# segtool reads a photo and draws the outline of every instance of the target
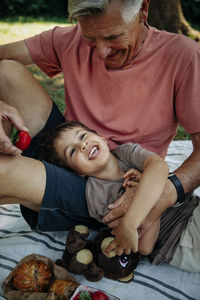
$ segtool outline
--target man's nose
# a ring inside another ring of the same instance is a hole
[[[104,59],[110,54],[112,49],[111,49],[106,41],[98,40],[96,42],[96,46],[97,56],[98,54],[99,58]]]

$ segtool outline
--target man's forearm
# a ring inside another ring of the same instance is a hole
[[[193,146],[193,153],[185,160],[181,166],[174,171],[181,183],[183,187],[185,194],[190,192],[200,185],[200,132],[195,134],[191,135]],[[175,204],[178,198],[177,190],[176,189],[172,182],[168,179],[162,195],[160,199],[147,216],[142,223],[141,227],[144,231],[148,229],[151,224],[160,217],[163,212],[168,208]],[[108,224],[110,228],[114,228],[119,225],[121,217],[125,214],[129,207],[133,196],[132,194],[128,195],[129,189],[128,189],[125,194],[121,196],[121,198],[116,201],[116,203],[120,200],[121,204],[117,207],[112,209],[108,215],[104,217],[104,221]]]
[[[159,234],[160,224],[160,219],[159,219],[155,221],[145,233],[141,232],[142,235],[139,240],[138,251],[140,253],[143,255],[149,255],[152,251],[154,247],[157,240]]]
[[[185,194],[190,192],[192,191],[200,185],[200,133],[196,133],[196,134],[191,135],[193,146],[193,151],[192,153],[177,170],[174,171],[182,184]]]
[[[196,133],[191,136],[193,145],[193,150],[192,154],[188,157],[178,169],[174,170],[174,172],[180,181],[183,187],[185,194],[191,192],[200,185],[200,133]],[[143,230],[146,231],[149,227],[156,219],[160,217],[163,212],[169,207],[170,207],[176,203],[178,195],[176,190],[172,182],[168,180],[165,187],[164,191],[159,201],[144,220],[142,223]]]

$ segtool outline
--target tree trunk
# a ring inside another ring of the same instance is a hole
[[[183,14],[183,13],[180,0],[151,0],[150,3],[149,14],[148,21],[150,25],[155,27],[161,30],[163,29],[174,33],[180,33],[190,37],[198,42],[200,41],[200,32],[194,30],[186,20]]]

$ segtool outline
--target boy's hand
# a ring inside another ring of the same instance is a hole
[[[126,172],[123,177],[124,177],[124,180],[123,187],[127,187],[126,188],[131,186],[134,187],[132,186],[137,186],[139,181],[140,181],[142,174],[139,170],[132,168]]]
[[[115,235],[115,238],[109,245],[106,249],[106,253],[108,253],[111,251],[116,248],[116,252],[119,256],[123,254],[123,251],[125,254],[129,254],[132,252],[130,251],[137,252],[138,250],[138,241],[139,237],[138,234],[137,229],[131,229],[129,223],[127,225],[126,223],[122,221],[120,225],[115,229],[112,232],[113,235]]]

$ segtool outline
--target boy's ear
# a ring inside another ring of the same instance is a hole
[[[104,140],[107,144],[107,139],[103,136],[99,136]]]

